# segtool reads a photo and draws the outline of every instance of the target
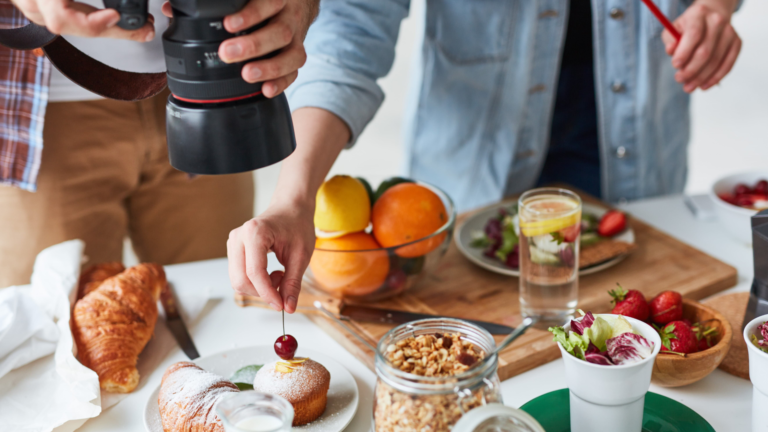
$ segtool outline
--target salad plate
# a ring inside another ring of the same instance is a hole
[[[306,425],[291,428],[293,431],[314,432],[340,432],[351,422],[356,412],[359,400],[359,394],[355,379],[347,369],[328,355],[315,351],[299,348],[297,355],[304,357],[308,357],[322,364],[332,374],[328,394],[328,399],[325,412],[316,420]],[[276,359],[274,348],[266,345],[232,349],[196,359],[192,362],[207,371],[228,378],[236,371],[245,366],[256,364],[265,364]],[[159,384],[147,401],[145,408],[144,421],[147,432],[163,432],[158,403],[158,397],[160,389]]]
[[[696,412],[684,405],[674,400],[652,392],[648,392],[645,397],[643,417],[643,432],[715,432],[714,428]],[[524,404],[521,408],[535,418],[547,432],[570,432],[570,413],[569,390],[565,388],[542,395]]]
[[[486,256],[482,247],[471,246],[477,232],[483,232],[489,220],[498,216],[500,209],[509,209],[514,203],[506,202],[489,207],[469,216],[458,228],[456,234],[456,244],[461,253],[474,264],[496,273],[512,276],[519,277],[520,273],[518,269],[508,267],[499,260]],[[579,275],[586,275],[598,272],[613,266],[622,261],[629,253],[624,253],[608,260],[579,270]],[[588,203],[582,203],[582,214],[590,214],[599,219],[607,212],[608,208]],[[634,230],[630,227],[610,239],[634,245],[635,240]]]

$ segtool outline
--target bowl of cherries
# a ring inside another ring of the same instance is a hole
[[[744,243],[751,243],[752,239],[750,218],[759,211],[768,209],[768,171],[735,174],[727,176],[715,182],[710,191],[710,195],[715,204],[715,209],[719,219],[725,230]]]

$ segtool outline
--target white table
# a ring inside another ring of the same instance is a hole
[[[166,272],[179,294],[183,295],[185,287],[200,286],[212,287],[223,299],[208,310],[189,330],[201,355],[206,356],[223,350],[252,345],[271,345],[281,331],[280,314],[266,310],[251,308],[238,308],[232,300],[225,259],[168,266]],[[721,230],[717,222],[705,222],[696,220],[685,206],[681,196],[640,201],[622,207],[631,214],[707,253],[736,267],[739,273],[739,284],[731,290],[748,290],[753,273],[751,248],[736,242]],[[651,386],[651,390],[679,401],[698,412],[718,431],[749,431],[750,425],[752,386],[749,382],[717,370],[708,377],[692,385],[676,389],[667,389]],[[322,351],[336,357],[355,377],[360,391],[360,403],[356,416],[347,431],[370,431],[373,389],[376,377],[374,373],[306,318],[297,314],[285,317],[287,331],[297,337],[300,347]],[[185,355],[176,347],[164,362],[134,394],[85,424],[80,430],[84,432],[109,431],[143,431],[143,412],[148,396],[159,383],[166,366],[186,359]],[[503,382],[502,389],[505,404],[517,407],[542,394],[565,387],[565,377],[562,360],[557,360]],[[740,337],[739,331],[735,331],[734,337]]]

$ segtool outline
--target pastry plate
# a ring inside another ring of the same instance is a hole
[[[457,230],[456,241],[459,250],[468,259],[479,266],[496,273],[518,277],[520,274],[518,269],[509,268],[497,260],[484,256],[483,249],[471,247],[472,233],[479,231],[483,231],[488,220],[497,216],[499,208],[506,208],[513,204],[507,202],[496,205],[480,211],[467,218]],[[608,260],[580,270],[579,275],[586,275],[598,272],[613,266],[623,260],[628,255],[625,253]],[[588,203],[583,203],[582,212],[594,214],[600,219],[609,209]],[[635,240],[634,232],[631,227],[613,238],[613,240],[634,244]]]
[[[703,418],[690,408],[676,401],[656,393],[648,392],[645,397],[642,432],[715,432],[714,428]],[[554,391],[538,397],[524,404],[521,408],[536,419],[547,432],[570,432],[570,407],[569,392],[567,388]]]
[[[328,394],[328,401],[325,412],[316,420],[310,424],[299,427],[295,427],[291,430],[303,432],[335,432],[342,431],[351,421],[356,413],[359,397],[357,385],[352,375],[340,364],[329,356],[315,351],[299,348],[297,355],[301,357],[308,357],[320,363],[327,368],[331,375],[331,379]],[[277,359],[272,346],[255,346],[229,350],[196,359],[194,363],[207,371],[228,378],[234,372],[244,366],[256,364],[265,364]],[[145,427],[148,432],[163,432],[158,403],[158,398],[160,387],[158,386],[150,396],[146,404],[144,416]]]

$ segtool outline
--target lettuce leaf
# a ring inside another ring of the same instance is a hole
[[[612,336],[612,327],[606,320],[600,317],[596,317],[593,324],[588,328],[584,330],[584,334],[601,352],[606,350],[606,341]]]
[[[633,329],[631,323],[623,316],[619,315],[616,320],[613,326],[613,330],[611,334],[610,339],[616,337],[624,333],[633,333]]]
[[[609,357],[607,352],[601,352],[595,345],[590,343],[589,347],[585,355],[585,360],[590,363],[608,366],[614,365],[613,361]]]
[[[575,332],[566,332],[563,327],[552,327],[547,330],[553,333],[554,341],[560,343],[568,353],[580,359],[585,360],[585,354],[589,346],[589,340],[586,336],[580,335]]]

